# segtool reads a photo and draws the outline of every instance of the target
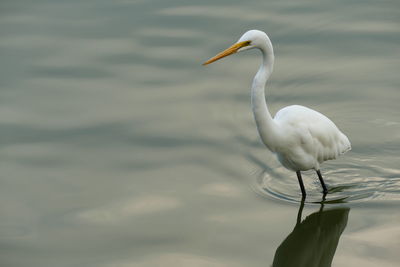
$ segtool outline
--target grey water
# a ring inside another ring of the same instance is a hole
[[[80,0],[2,0],[0,4],[0,192],[0,266],[234,266],[398,266],[400,259],[400,154],[400,77],[400,6],[398,1],[258,1],[100,0],[96,1]],[[267,86],[267,101],[272,113],[287,105],[300,104],[318,110],[333,120],[352,142],[353,149],[338,160],[323,163],[322,172],[330,191],[324,201],[316,174],[311,171],[302,175],[309,196],[303,204],[295,174],[283,168],[258,138],[250,107],[250,84],[260,62],[258,51],[238,54],[204,67],[200,64],[232,44],[248,29],[259,29],[268,33],[274,45],[276,61],[273,74]]]

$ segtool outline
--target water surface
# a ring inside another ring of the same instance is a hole
[[[400,190],[399,150],[400,146],[399,95],[400,43],[399,6],[398,1],[228,1],[128,1],[48,1],[4,0],[0,5],[0,48],[2,55],[0,66],[0,156],[1,160],[0,193],[0,261],[3,266],[276,266],[294,248],[302,246],[311,248],[298,255],[309,262],[337,266],[397,266],[400,259],[400,216],[398,209]],[[352,141],[353,150],[338,160],[324,163],[322,171],[330,191],[323,205],[317,176],[312,172],[305,172],[304,179],[309,196],[302,208],[296,176],[283,168],[258,139],[250,107],[250,85],[260,60],[256,51],[236,55],[206,67],[201,66],[202,62],[233,43],[246,31],[254,28],[267,31],[274,45],[277,61],[267,89],[267,100],[272,113],[287,105],[300,104],[318,110],[332,119]]]

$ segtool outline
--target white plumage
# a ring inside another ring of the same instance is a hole
[[[334,159],[352,148],[348,139],[329,118],[318,112],[309,108],[298,105],[294,105],[286,107],[277,112],[273,119],[270,113],[265,100],[265,85],[273,70],[274,60],[274,54],[272,44],[269,38],[264,32],[256,30],[252,30],[245,33],[235,44],[204,63],[206,65],[231,54],[255,48],[261,50],[263,61],[257,73],[254,78],[251,90],[251,99],[253,112],[259,134],[261,139],[268,149],[275,153],[279,161],[288,169],[296,172],[300,185],[303,197],[306,195],[300,172],[312,169],[316,170],[324,192],[327,193],[327,189],[324,183],[320,170],[320,165],[323,161]]]
[[[311,169],[319,170],[319,164],[327,160],[336,159],[339,155],[348,151],[351,147],[349,140],[336,126],[331,120],[322,114],[316,111],[300,105],[292,105],[279,110],[275,115],[274,120],[284,133],[281,141],[276,143],[276,151],[279,161],[287,168],[294,171],[305,171]]]

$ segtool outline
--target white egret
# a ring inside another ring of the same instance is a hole
[[[329,118],[318,112],[309,108],[298,105],[293,105],[283,108],[277,112],[273,119],[268,109],[265,97],[265,85],[273,70],[274,60],[273,46],[268,36],[264,32],[257,30],[250,30],[243,34],[237,43],[202,64],[206,65],[232,54],[255,48],[260,50],[262,54],[262,63],[253,81],[251,91],[251,104],[255,120],[260,137],[262,141],[270,151],[276,154],[278,159],[285,168],[296,172],[303,198],[307,195],[304,186],[301,175],[301,171],[313,169],[317,172],[324,194],[328,192],[320,171],[320,165],[323,161],[334,159],[351,149],[351,145],[348,139]]]

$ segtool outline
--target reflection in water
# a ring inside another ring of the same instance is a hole
[[[330,190],[327,200],[347,197],[346,202],[353,206],[345,237],[341,237],[332,265],[349,267],[368,266],[400,266],[399,228],[400,178],[399,60],[400,48],[399,1],[267,1],[98,0],[94,4],[88,0],[0,0],[1,37],[0,88],[0,266],[58,267],[75,266],[93,267],[128,266],[150,267],[157,266],[271,266],[275,250],[294,227],[300,194],[296,177],[281,166],[259,141],[249,107],[251,76],[258,61],[257,54],[236,56],[230,69],[224,64],[215,65],[212,73],[201,71],[201,61],[229,42],[236,33],[258,26],[271,33],[279,60],[270,84],[270,100],[272,113],[284,106],[300,103],[327,114],[349,134],[355,145],[351,156],[330,162],[324,166],[328,185],[352,186]],[[321,195],[317,177],[310,173],[303,183],[310,189],[307,202],[320,201]],[[249,182],[254,188],[262,199],[247,191]],[[265,243],[279,232],[278,241]],[[305,207],[303,219],[312,212]]]
[[[295,227],[293,230],[277,249],[275,255],[272,267],[288,267],[292,266],[301,267],[330,267],[338,244],[339,239],[346,226],[348,219],[349,208],[337,208],[324,211],[324,204],[321,204],[320,210],[310,215],[303,221],[301,221],[302,212],[304,205],[304,200],[300,206]]]

